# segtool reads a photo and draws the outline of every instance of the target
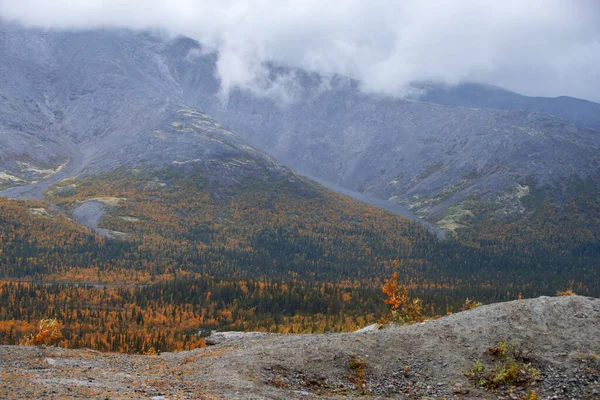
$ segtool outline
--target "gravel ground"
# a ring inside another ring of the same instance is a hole
[[[59,399],[72,398],[109,399],[144,398],[167,399],[276,399],[349,398],[355,397],[413,399],[519,399],[525,395],[526,389],[503,387],[493,390],[482,389],[463,374],[478,360],[492,367],[497,362],[487,349],[506,339],[520,349],[524,358],[540,371],[540,378],[529,387],[542,399],[600,399],[600,362],[597,357],[600,350],[600,299],[573,296],[553,298],[547,297],[488,305],[424,323],[360,333],[309,335],[236,334],[216,337],[218,344],[194,351],[148,356],[105,354],[87,350],[4,346],[0,347],[0,399],[28,398]]]

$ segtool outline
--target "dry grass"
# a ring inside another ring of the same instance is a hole
[[[575,292],[570,289],[566,289],[566,290],[557,292],[557,296],[575,296],[576,294]]]

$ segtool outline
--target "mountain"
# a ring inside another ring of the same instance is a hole
[[[537,112],[555,115],[564,120],[596,130],[600,130],[600,104],[589,101],[566,96],[562,96],[554,98],[524,96],[496,86],[472,83],[462,83],[454,86],[442,85],[419,85],[424,94],[417,97],[419,100],[443,105],[477,108],[487,108],[507,110],[520,110]]]
[[[155,35],[121,30],[62,32],[27,29],[6,23],[1,25],[0,52],[2,75],[10,78],[0,80],[0,184],[0,252],[1,297],[0,344],[19,343],[35,319],[53,316],[65,325],[63,346],[141,353],[153,348],[163,351],[198,347],[203,341],[192,332],[216,328],[308,331],[341,330],[360,322],[372,322],[382,311],[378,287],[393,259],[402,258],[404,273],[434,275],[447,267],[423,260],[432,248],[441,257],[438,241],[421,226],[396,215],[340,195],[296,174],[267,154],[247,144],[238,134],[186,102],[180,87],[169,72],[166,51],[171,42]],[[68,306],[59,304],[58,298],[75,300]],[[105,309],[102,305],[119,298],[118,302]],[[158,323],[156,314],[171,316]]]
[[[4,72],[13,79],[2,80],[1,138],[8,144],[0,150],[5,189],[0,195],[25,200],[46,200],[49,204],[7,202],[5,216],[7,237],[17,213],[22,219],[29,209],[37,209],[28,219],[60,218],[64,215],[105,237],[129,240],[154,246],[151,256],[161,258],[153,268],[130,259],[130,266],[161,274],[168,269],[184,268],[215,274],[235,273],[256,277],[282,277],[289,273],[337,276],[336,266],[356,277],[360,269],[380,268],[384,256],[393,259],[405,240],[436,242],[425,230],[402,218],[340,196],[298,175],[265,153],[250,146],[234,132],[210,116],[190,107],[169,71],[167,51],[172,42],[155,35],[121,30],[78,32],[29,30],[13,25],[3,25],[1,52]],[[34,271],[45,274],[53,273],[44,260],[44,266],[21,269],[5,259],[19,256],[16,244],[13,253],[5,251],[4,256],[9,276],[27,275]],[[90,254],[94,264],[108,263],[95,248]],[[169,255],[162,252],[167,244],[179,250]],[[47,234],[30,227],[29,234],[41,236]],[[65,223],[64,230],[77,229]]]
[[[88,171],[92,172],[127,163],[145,162],[139,154],[150,152],[147,158],[163,164],[193,159],[192,154],[164,154],[163,149],[173,138],[155,140],[146,146],[147,132],[175,122],[178,110],[202,110],[226,124],[254,146],[267,151],[287,165],[322,182],[396,204],[404,215],[424,218],[452,231],[474,210],[464,202],[477,198],[493,202],[493,214],[523,215],[531,193],[542,192],[560,206],[576,182],[591,182],[591,187],[598,186],[598,132],[581,125],[597,126],[592,120],[599,105],[570,98],[565,106],[561,99],[550,100],[530,98],[479,85],[463,85],[453,89],[430,87],[422,101],[395,99],[360,93],[356,82],[342,77],[329,77],[273,67],[274,79],[291,74],[296,80],[287,89],[292,101],[257,96],[248,91],[234,90],[224,101],[216,74],[216,54],[203,52],[200,44],[187,38],[169,39],[147,33],[118,31],[58,32],[32,31],[4,24],[2,30],[4,75],[16,78],[2,82],[1,95],[16,101],[5,102],[1,112],[4,131],[1,180],[6,187],[53,176]]]
[[[186,57],[200,52],[200,46],[187,38],[172,43],[169,55],[171,74],[181,83],[186,101],[209,112],[243,134],[251,143],[266,150],[298,171],[350,190],[403,205],[419,216],[451,231],[462,225],[460,220],[474,211],[464,203],[476,197],[493,203],[493,213],[504,215],[520,215],[529,211],[522,200],[538,190],[555,199],[567,196],[565,187],[579,181],[592,182],[590,187],[597,188],[599,183],[598,152],[600,144],[597,131],[581,126],[596,115],[597,104],[585,102],[590,111],[579,107],[574,99],[571,106],[562,108],[557,100],[550,110],[531,98],[531,103],[540,105],[522,110],[515,100],[504,110],[492,108],[506,92],[499,90],[480,91],[480,96],[490,99],[474,109],[475,99],[467,107],[436,104],[432,102],[396,99],[361,93],[356,82],[342,77],[325,77],[300,71],[274,69],[274,83],[278,76],[293,75],[298,83],[289,88],[293,100],[286,103],[271,97],[261,97],[244,90],[233,90],[225,103],[215,94],[220,82],[214,77],[216,55]],[[563,117],[576,108],[588,117],[578,118],[571,112],[572,122],[538,110],[550,111],[561,109]],[[433,91],[423,99],[441,98]],[[458,103],[464,97],[447,95]],[[450,93],[462,93],[460,88]]]
[[[5,100],[0,107],[3,146],[0,161],[4,186],[22,186],[4,193],[11,196],[42,199],[42,189],[66,177],[114,169],[119,167],[157,169],[168,167],[186,169],[186,163],[208,169],[211,163],[229,163],[227,169],[214,170],[214,179],[221,184],[247,176],[259,177],[264,169],[280,177],[292,174],[273,159],[248,146],[233,133],[206,115],[188,108],[177,93],[178,87],[162,69],[166,68],[155,50],[159,43],[151,36],[138,36],[124,31],[92,32],[78,34],[23,30],[10,25],[3,27],[1,52],[3,75],[12,77],[1,82],[0,92]]]
[[[209,338],[218,345],[191,351],[144,356],[97,353],[87,349],[69,350],[53,347],[0,346],[0,367],[3,371],[3,394],[9,398],[38,398],[52,394],[59,398],[133,398],[258,399],[301,399],[310,398],[333,399],[370,396],[381,398],[463,398],[467,399],[532,398],[549,399],[553,398],[598,399],[600,374],[597,343],[600,335],[600,300],[576,296],[553,298],[540,298],[489,305],[420,324],[372,331],[322,335],[278,335],[254,332],[227,332],[214,334]],[[496,384],[489,378],[468,377],[464,374],[478,367],[479,375],[496,378]]]
[[[65,323],[64,346],[137,353],[188,349],[201,345],[198,329],[262,330],[276,332],[320,332],[349,330],[382,317],[387,309],[381,301],[381,284],[396,271],[411,293],[424,299],[429,315],[459,310],[467,296],[492,301],[554,293],[569,286],[587,296],[599,293],[598,270],[600,263],[596,132],[551,116],[527,111],[471,109],[365,95],[349,80],[338,76],[326,81],[315,75],[273,67],[274,74],[296,73],[295,101],[287,103],[237,90],[224,102],[215,73],[216,54],[204,53],[194,40],[123,30],[57,31],[33,29],[5,23],[0,25],[0,73],[10,78],[0,80],[0,197],[0,297],[0,343],[15,344],[32,329],[32,321],[53,316]],[[364,196],[392,199],[390,209],[402,214],[401,205],[453,233],[441,241],[426,228],[400,216],[338,194],[291,170],[289,166]]]

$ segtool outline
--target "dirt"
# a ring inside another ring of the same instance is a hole
[[[519,399],[532,389],[541,399],[600,399],[600,363],[598,359],[600,348],[600,299],[571,296],[567,297],[545,297],[489,305],[419,324],[357,333],[309,335],[254,334],[247,335],[229,334],[212,341],[218,344],[194,351],[146,356],[100,353],[88,350],[10,346],[0,346],[0,399],[30,398],[67,399],[75,398],[106,399],[148,398],[161,399],[304,399],[317,398],[336,399],[357,397],[412,399]],[[524,360],[540,371],[540,377],[527,389],[516,387],[483,388],[464,375],[478,359],[491,367],[498,362],[488,349],[505,340],[519,350]]]

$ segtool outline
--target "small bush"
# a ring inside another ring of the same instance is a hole
[[[497,342],[496,346],[488,348],[488,351],[495,356],[502,359],[506,357],[509,352],[513,352],[515,346],[509,344],[508,340]]]
[[[523,357],[523,353],[519,347],[504,340],[489,348],[488,352],[497,359],[495,366],[488,368],[479,360],[476,360],[472,368],[464,373],[470,378],[479,386],[494,390],[504,387],[519,387],[526,388],[540,377],[540,372],[529,363],[526,363]],[[527,397],[535,400],[538,397]],[[532,396],[537,396],[533,391]]]
[[[417,322],[421,322],[425,319],[421,312],[422,308],[422,300],[409,297],[407,288],[399,285],[398,280],[398,274],[394,273],[391,279],[387,279],[381,291],[388,297],[384,301],[384,303],[390,305],[392,316],[392,318],[403,324]]]
[[[354,372],[354,376],[351,380],[357,390],[361,391],[361,393],[365,393],[366,369],[366,362],[358,358],[354,357],[350,357],[348,363],[349,368]]]
[[[464,305],[463,303],[462,309],[463,311],[476,308],[482,305],[482,304],[483,303],[474,301],[468,298],[465,301]]]
[[[480,373],[484,372],[485,368],[485,367],[481,362],[480,360],[476,360],[476,361],[473,368],[473,372],[476,373]]]
[[[526,395],[524,399],[525,400],[541,400],[541,398],[537,395],[535,391],[529,391]]]
[[[33,334],[21,341],[22,345],[30,346],[35,345],[37,346],[42,345],[46,345],[50,344],[54,341],[62,336],[62,324],[56,319],[43,319],[39,321],[39,330],[37,334],[33,335]]]
[[[557,292],[557,296],[575,296],[576,294],[575,292],[570,289],[566,289],[566,290]]]
[[[406,365],[404,365],[403,368],[403,373],[405,377],[408,377],[410,373],[410,366]]]
[[[519,386],[523,385],[527,385],[539,378],[540,372],[529,364],[521,363],[508,356],[504,363],[497,364],[494,374],[491,378],[492,386],[497,387],[503,385]]]

